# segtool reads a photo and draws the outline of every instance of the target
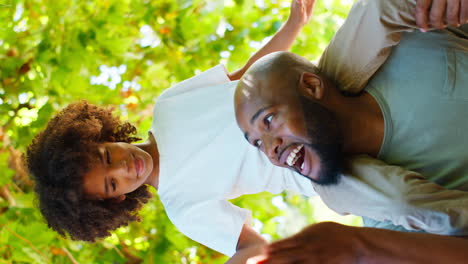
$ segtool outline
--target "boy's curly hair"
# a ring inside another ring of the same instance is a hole
[[[130,143],[140,139],[133,136],[136,132],[136,128],[128,122],[122,122],[112,115],[112,108],[101,108],[84,101],[80,101],[69,105],[48,122],[46,129],[37,135],[27,150],[26,157],[27,168],[35,181],[35,190],[38,197],[40,210],[50,227],[63,236],[68,233],[72,239],[90,241],[110,235],[109,231],[128,224],[131,221],[140,221],[137,211],[152,197],[145,185],[126,195],[126,199],[120,202],[113,199],[97,200],[86,197],[82,189],[82,177],[90,168],[94,150],[97,144],[105,142],[125,142]]]

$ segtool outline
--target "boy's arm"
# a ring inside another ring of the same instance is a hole
[[[244,224],[239,239],[236,249],[236,253],[230,258],[226,264],[245,264],[250,257],[264,253],[268,243],[261,235],[256,232],[253,228],[246,224]]]
[[[252,56],[243,67],[229,74],[228,76],[232,81],[240,79],[247,69],[258,59],[270,53],[278,51],[286,51],[290,49],[302,27],[308,23],[312,14],[314,3],[315,5],[315,0],[293,0],[291,4],[291,9],[289,18],[273,37],[259,50],[255,53]]]
[[[440,26],[441,21],[454,18],[448,15],[452,9],[457,8],[446,3],[455,1],[439,0],[430,0],[431,7],[427,7],[427,0],[358,0],[351,9],[347,19],[326,48],[320,60],[319,67],[329,79],[335,81],[341,90],[351,93],[360,93],[369,80],[389,56],[392,48],[400,42],[401,33],[420,29],[420,27],[426,27],[429,18],[430,23],[427,29],[435,29],[435,25]],[[459,16],[460,24],[467,23],[466,16],[468,0],[461,0],[458,2],[460,11]],[[442,16],[432,14],[444,14]]]

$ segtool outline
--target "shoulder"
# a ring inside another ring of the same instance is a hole
[[[196,75],[190,78],[178,83],[174,85],[170,88],[164,91],[157,99],[160,100],[167,98],[190,91],[199,89],[204,87],[217,85],[230,82],[227,71],[224,65],[220,64]]]

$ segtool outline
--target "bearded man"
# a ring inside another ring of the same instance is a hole
[[[265,153],[273,164],[291,169],[313,181],[315,189],[319,194],[326,193],[327,187],[341,184],[341,174],[346,171],[344,160],[351,155],[364,154],[379,158],[388,163],[421,173],[428,179],[449,189],[468,191],[468,135],[468,117],[465,110],[468,106],[468,29],[465,25],[458,31],[443,30],[429,33],[413,32],[403,33],[399,45],[395,47],[385,63],[366,86],[363,92],[355,96],[347,96],[339,91],[344,86],[337,86],[315,66],[305,59],[291,53],[283,52],[272,54],[263,58],[253,65],[238,84],[235,96],[236,119],[247,141]],[[466,257],[460,250],[468,245],[466,240],[425,234],[407,233],[361,228],[334,227],[326,224],[323,228],[311,227],[293,237],[272,245],[268,254],[268,263],[308,263],[308,259],[324,259],[327,251],[331,259],[342,257],[337,263],[351,263],[358,258],[379,263],[406,261],[413,263],[443,262],[462,263]],[[338,252],[330,249],[330,242],[342,246]],[[325,234],[328,229],[328,243],[316,240]],[[466,207],[467,203],[459,201],[457,207]],[[379,253],[372,252],[371,247],[380,249]],[[364,205],[361,210],[375,210]],[[432,201],[437,204],[437,194]],[[381,190],[392,186],[380,186]],[[431,252],[424,251],[431,246]],[[383,196],[375,196],[376,201]]]

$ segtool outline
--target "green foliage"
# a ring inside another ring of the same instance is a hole
[[[94,244],[69,241],[48,229],[36,207],[31,182],[21,164],[21,154],[54,113],[72,101],[84,99],[99,105],[114,105],[121,116],[137,125],[140,136],[144,137],[151,124],[151,109],[157,95],[170,86],[222,62],[231,70],[239,69],[255,50],[255,46],[278,29],[289,14],[289,0],[259,1],[228,0],[222,1],[184,0],[133,1],[129,0],[2,0],[0,6],[0,147],[0,263],[224,263],[226,257],[194,242],[180,234],[168,219],[157,197],[141,211],[143,221],[118,230],[109,238]],[[262,232],[275,239],[291,233],[301,226],[314,221],[314,208],[305,198],[292,194],[261,194],[249,197],[241,197],[234,203],[252,210],[256,225],[262,228]],[[352,1],[339,0],[327,1],[318,0],[314,18],[301,34],[292,50],[315,62],[349,9]],[[102,65],[120,68],[119,77],[114,77],[114,86],[108,83],[112,78],[99,79],[105,69]]]

